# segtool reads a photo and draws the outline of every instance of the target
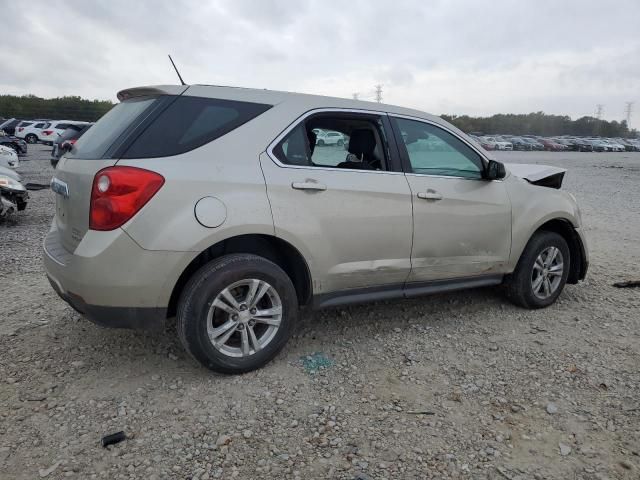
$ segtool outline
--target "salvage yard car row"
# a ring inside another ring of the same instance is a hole
[[[12,118],[0,125],[0,129],[31,144],[40,143],[51,145],[64,132],[69,129],[78,131],[85,127],[89,122],[76,121],[70,120],[52,120],[46,119],[20,120]]]
[[[599,137],[576,137],[568,136],[546,137],[527,135],[516,136],[512,135],[469,135],[486,150],[553,151],[604,152],[640,152],[640,139],[607,138]]]

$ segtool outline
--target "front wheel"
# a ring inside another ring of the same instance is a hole
[[[555,232],[542,231],[535,234],[526,246],[515,270],[506,280],[506,284],[509,297],[516,304],[525,308],[534,309],[546,307],[554,303],[564,288],[569,274],[570,266],[570,254],[568,246],[564,238]]]
[[[186,285],[179,302],[177,316],[178,333],[185,348],[194,358],[207,368],[222,373],[234,374],[247,372],[264,366],[282,349],[292,332],[298,316],[298,303],[295,289],[288,275],[277,265],[262,257],[246,254],[225,255],[207,264],[197,271]]]

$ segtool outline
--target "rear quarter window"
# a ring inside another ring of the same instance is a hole
[[[126,149],[121,158],[146,158],[172,156],[190,151],[223,136],[268,110],[271,105],[237,101],[198,97],[180,96],[158,115]]]

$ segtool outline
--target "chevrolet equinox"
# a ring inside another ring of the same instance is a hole
[[[120,103],[107,113],[61,158],[50,185],[56,196],[56,214],[43,246],[47,275],[55,291],[76,310],[99,325],[126,328],[147,328],[162,325],[165,319],[176,316],[178,334],[186,350],[205,367],[224,373],[246,372],[266,364],[283,347],[294,328],[301,306],[319,308],[502,284],[510,300],[525,308],[547,307],[557,299],[566,283],[576,283],[585,277],[589,260],[576,198],[560,189],[565,169],[536,165],[507,165],[497,162],[461,131],[441,119],[417,110],[368,102],[264,90],[194,85],[131,88],[118,93]],[[320,147],[317,134],[338,134],[344,141]]]

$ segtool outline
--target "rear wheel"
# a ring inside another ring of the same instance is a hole
[[[25,141],[30,144],[34,144],[37,143],[38,139],[38,137],[34,134],[29,134],[25,136]]]
[[[568,246],[563,237],[554,232],[541,231],[535,234],[528,243],[513,274],[509,276],[506,282],[509,297],[516,304],[523,307],[533,309],[546,307],[554,303],[562,291],[566,283],[570,269],[570,254]]]
[[[338,146],[343,146],[344,144],[343,140],[338,140],[337,143]]]
[[[324,140],[318,140],[317,145],[320,146],[324,146],[325,144]]]
[[[271,360],[284,346],[293,330],[298,314],[298,306],[295,288],[286,273],[277,265],[262,257],[246,254],[225,255],[205,265],[192,277],[185,287],[178,306],[177,321],[178,332],[185,349],[205,367],[218,372],[231,374],[247,372],[261,367]]]

